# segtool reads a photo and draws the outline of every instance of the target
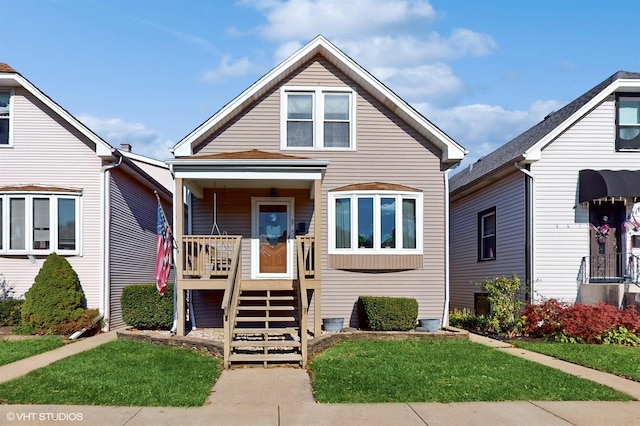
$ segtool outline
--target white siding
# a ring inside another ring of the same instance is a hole
[[[66,257],[78,275],[87,300],[88,308],[100,308],[100,175],[101,161],[95,154],[90,143],[66,122],[62,121],[44,105],[24,90],[16,88],[14,100],[14,147],[0,149],[0,186],[34,184],[48,186],[82,188],[81,215],[82,255]],[[17,295],[23,295],[31,286],[46,257],[38,257],[34,265],[24,256],[0,255],[0,273],[4,274],[9,284],[14,285]]]
[[[535,176],[535,283],[536,297],[557,298],[572,302],[576,300],[578,287],[577,278],[582,256],[589,256],[589,218],[587,206],[578,204],[578,172],[582,169],[638,170],[640,163],[640,152],[615,152],[615,108],[614,99],[612,95],[556,139],[542,151],[542,159],[532,165],[531,170]]]
[[[450,215],[450,278],[451,308],[474,308],[474,293],[479,292],[479,288],[475,283],[501,276],[510,276],[515,273],[524,283],[525,275],[525,187],[524,174],[513,167],[514,171],[500,180],[462,198],[451,202]],[[489,261],[478,261],[478,213],[494,207],[496,211],[496,259]]]

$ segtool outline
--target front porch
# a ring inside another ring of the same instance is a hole
[[[178,334],[184,337],[187,318],[186,292],[190,290],[210,290],[222,292],[222,302],[220,308],[223,319],[224,341],[224,364],[227,369],[231,363],[263,363],[266,367],[269,363],[295,362],[304,367],[307,356],[307,342],[309,301],[315,296],[312,331],[314,335],[320,335],[320,283],[317,278],[315,257],[316,253],[314,237],[298,235],[295,240],[296,252],[296,279],[258,279],[242,278],[242,236],[207,236],[185,235],[180,243],[177,264],[183,265],[177,270]]]
[[[177,333],[184,337],[189,317],[196,311],[191,303],[187,306],[187,292],[198,301],[198,310],[224,329],[224,360],[226,369],[232,362],[257,363],[297,362],[303,367],[306,360],[306,345],[307,333],[319,334],[321,329],[320,229],[322,222],[321,194],[322,178],[327,162],[253,150],[243,152],[197,156],[169,161],[175,176],[174,206],[185,206],[185,210],[174,209],[174,236],[179,248],[176,258]]]

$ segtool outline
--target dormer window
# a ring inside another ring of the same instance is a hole
[[[355,149],[355,92],[349,88],[286,87],[281,90],[281,121],[282,149]]]
[[[640,95],[620,94],[617,98],[617,114],[616,119],[617,123],[616,134],[616,150],[640,150]]]

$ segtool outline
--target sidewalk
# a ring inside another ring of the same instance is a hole
[[[0,405],[0,424],[39,425],[124,425],[129,426],[153,424],[212,425],[425,425],[433,426],[444,425],[576,425],[585,426],[606,424],[610,426],[640,424],[640,401],[624,402],[579,401],[573,402],[543,401],[440,403],[350,404],[319,404],[314,401],[309,376],[305,370],[294,368],[240,368],[224,371],[213,388],[205,406],[194,408],[78,406],[56,405]],[[480,336],[470,335],[471,340],[608,386],[640,399],[640,383],[631,381],[509,346],[499,341]],[[38,356],[0,367],[0,382],[20,376],[57,360],[94,347],[116,338],[114,331],[85,339]]]

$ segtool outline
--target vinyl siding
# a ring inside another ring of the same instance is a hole
[[[588,206],[578,204],[578,173],[580,169],[638,170],[640,162],[640,152],[615,152],[615,108],[614,97],[610,96],[545,148],[542,152],[542,159],[532,165],[531,170],[535,176],[535,296],[548,298],[553,297],[571,302],[576,301],[578,288],[577,279],[582,256],[588,256],[590,243]]]
[[[442,317],[444,301],[445,253],[444,210],[445,197],[444,174],[440,169],[440,151],[429,141],[418,134],[390,111],[326,61],[316,58],[282,84],[301,86],[312,85],[353,87],[357,92],[356,138],[357,151],[287,150],[282,152],[302,157],[324,159],[331,161],[322,181],[322,316],[345,318],[350,325],[357,325],[355,303],[360,295],[399,296],[410,297],[418,299],[420,317]],[[327,191],[347,185],[374,181],[404,185],[423,191],[424,253],[420,268],[399,272],[374,273],[345,271],[329,267],[327,256]],[[203,144],[196,148],[197,154],[207,154],[254,149],[276,152],[280,150],[280,91],[276,89],[265,96],[213,136],[213,142]],[[250,224],[249,203],[226,223],[219,211],[219,226],[230,234],[238,231],[240,223]],[[210,232],[210,214],[200,223],[201,212],[194,210],[194,232]],[[245,257],[249,257],[248,242],[244,243]],[[211,201],[205,197],[204,204],[209,206]],[[255,190],[256,196],[263,196],[260,190]],[[227,196],[231,197],[232,190],[227,189]]]
[[[34,184],[59,187],[71,187],[81,189],[81,238],[82,255],[66,257],[78,275],[87,300],[88,308],[100,308],[100,190],[100,176],[101,162],[93,150],[93,144],[67,123],[61,120],[43,104],[23,89],[16,87],[14,101],[14,147],[0,149],[0,186]],[[36,263],[32,264],[25,256],[15,256],[3,254],[0,258],[0,273],[4,274],[8,283],[14,286],[16,294],[22,296],[31,286],[46,256],[38,256]]]
[[[110,295],[110,302],[109,329],[115,329],[125,325],[122,320],[120,298],[124,287],[135,284],[151,284],[156,283],[153,276],[156,258],[156,240],[157,200],[152,191],[118,168],[110,171],[110,224],[109,228],[110,242],[109,247]],[[165,213],[170,219],[171,205],[164,205]]]
[[[450,211],[450,278],[451,308],[474,309],[474,293],[481,291],[475,283],[501,276],[511,276],[514,272],[523,282],[525,275],[525,193],[524,174],[514,168],[514,171],[499,181],[489,185],[465,197],[452,201]],[[478,213],[494,207],[496,211],[496,259],[489,261],[478,261]]]

